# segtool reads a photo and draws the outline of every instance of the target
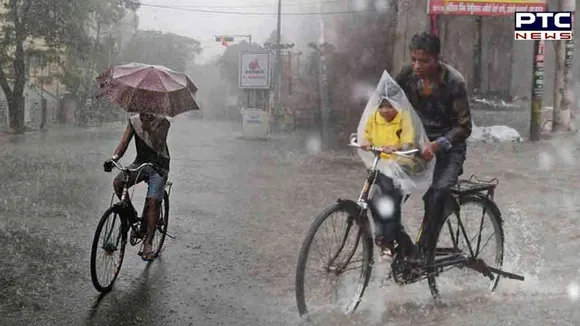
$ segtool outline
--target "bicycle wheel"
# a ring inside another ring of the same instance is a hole
[[[112,287],[119,274],[123,260],[127,241],[127,226],[119,211],[116,207],[111,207],[105,211],[97,227],[93,240],[91,252],[91,261],[90,265],[92,282],[97,291],[102,292],[108,292]],[[100,264],[96,263],[98,258],[103,258],[104,263]],[[104,266],[102,271],[97,270],[100,266]],[[101,255],[98,253],[102,250]]]
[[[354,311],[359,303],[370,279],[373,247],[372,238],[366,227],[358,225],[360,219],[366,226],[366,217],[359,219],[359,207],[353,201],[340,201],[325,210],[315,219],[304,241],[300,252],[297,266],[295,287],[297,304],[300,316],[304,316],[317,310],[338,308],[349,314]],[[316,270],[323,274],[314,278],[311,283],[305,284],[311,279],[307,279],[307,264],[320,255],[321,261],[313,264]],[[330,229],[334,231],[340,229],[339,235],[329,236],[336,240],[336,245],[320,245],[321,240],[329,238],[324,231]],[[343,283],[344,287],[331,288],[329,291],[316,289],[319,285],[326,285],[327,281],[331,283]],[[343,274],[353,271],[350,279]],[[351,293],[343,294],[341,290]],[[313,293],[307,295],[306,290]],[[334,215],[339,217],[334,221]],[[338,278],[345,276],[344,280]],[[324,297],[327,293],[330,297]],[[321,275],[325,280],[321,280]]]
[[[161,204],[160,214],[158,222],[156,228],[156,232],[153,239],[153,246],[155,253],[155,257],[158,257],[164,243],[168,226],[169,214],[169,197],[167,191],[164,191],[164,196],[163,201]]]
[[[495,204],[485,197],[478,195],[469,195],[460,197],[460,209],[447,217],[439,227],[438,233],[435,239],[436,249],[430,249],[426,266],[434,266],[438,263],[458,261],[462,259],[468,263],[429,269],[428,283],[432,294],[436,300],[443,299],[438,283],[450,291],[449,297],[464,297],[472,295],[479,295],[483,288],[487,293],[495,290],[499,281],[499,275],[494,274],[492,280],[486,275],[485,265],[501,269],[503,263],[504,245],[504,235],[501,216]],[[489,251],[487,255],[482,251],[489,245],[494,245],[495,249]],[[468,217],[468,213],[477,213],[475,217]]]

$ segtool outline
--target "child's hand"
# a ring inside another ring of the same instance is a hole
[[[390,154],[394,152],[399,150],[399,148],[394,146],[385,146],[381,147],[382,152],[387,153],[385,154]]]
[[[363,150],[368,151],[370,149],[371,145],[368,143],[365,142],[361,144],[360,147]]]

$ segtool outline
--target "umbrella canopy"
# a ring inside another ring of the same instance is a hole
[[[103,72],[97,79],[99,90],[98,98],[103,98],[113,103],[120,105],[129,112],[154,114],[172,117],[184,112],[200,109],[194,98],[198,89],[186,74],[177,72],[163,66],[138,63],[132,63],[112,67]]]

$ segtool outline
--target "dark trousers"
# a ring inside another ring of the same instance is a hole
[[[403,198],[403,194],[394,184],[392,179],[383,174],[379,173],[377,177],[376,184],[378,187],[373,194],[369,204],[369,208],[375,221],[376,229],[375,238],[383,244],[390,245],[395,241],[401,246],[406,249],[413,245],[410,238],[405,232],[401,223],[401,209]]]
[[[423,249],[426,249],[435,233],[434,227],[439,224],[444,217],[445,204],[450,194],[450,189],[457,183],[459,176],[463,174],[463,164],[466,158],[466,143],[454,145],[449,151],[437,153],[432,183],[430,187],[423,197],[425,212],[423,236],[422,234],[420,244]]]

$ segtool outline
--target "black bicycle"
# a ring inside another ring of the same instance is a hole
[[[119,274],[122,265],[128,238],[130,244],[134,246],[142,242],[147,231],[146,212],[145,204],[140,218],[132,205],[128,190],[131,185],[128,184],[129,178],[129,172],[140,172],[146,166],[151,166],[151,163],[145,163],[133,169],[123,167],[120,163],[112,161],[113,165],[125,174],[125,184],[120,201],[113,205],[113,201],[116,195],[112,195],[110,206],[103,214],[98,224],[92,243],[90,268],[93,285],[100,292],[107,292],[111,289]],[[159,217],[153,241],[153,247],[156,258],[160,252],[167,236],[172,237],[167,232],[169,216],[169,196],[171,191],[172,183],[167,181],[165,189]],[[97,258],[103,258],[102,264],[97,264]],[[97,270],[101,265],[104,270]],[[139,255],[143,254],[139,251]]]
[[[371,199],[378,172],[377,168],[382,150],[373,147],[369,150],[374,153],[375,158],[364,185],[358,201],[340,199],[334,204],[326,208],[314,221],[302,245],[297,263],[295,286],[296,298],[299,314],[304,317],[312,309],[338,308],[347,313],[353,313],[359,304],[371,277],[373,261],[373,234],[371,226],[375,222],[367,214],[369,197]],[[444,273],[454,268],[476,271],[488,279],[487,286],[490,291],[495,291],[500,276],[523,281],[524,277],[501,270],[504,251],[504,234],[501,213],[493,199],[498,180],[486,182],[473,177],[468,180],[460,180],[452,190],[452,194],[446,204],[445,218],[436,225],[428,225],[429,221],[424,218],[418,232],[416,243],[424,236],[430,237],[422,259],[405,259],[395,254],[385,280],[393,280],[396,284],[405,285],[427,279],[429,288],[435,300],[440,301],[440,289],[436,280]],[[473,206],[480,215],[479,220],[473,219],[476,229],[473,234],[468,235],[466,223],[473,220],[463,216],[464,212]],[[314,256],[321,256],[321,260],[314,263],[313,270],[323,275],[314,277],[313,282],[307,284],[308,266]],[[483,250],[491,241],[496,247],[487,263],[482,257]],[[393,154],[416,160],[417,149]],[[484,221],[490,221],[492,236],[483,236],[485,230]],[[349,146],[359,148],[355,134],[352,134]],[[470,281],[461,283],[460,287],[478,284]],[[320,244],[325,240],[334,240],[336,244]],[[330,289],[318,290],[318,287],[326,285],[330,283]],[[347,278],[352,271],[352,279]]]

